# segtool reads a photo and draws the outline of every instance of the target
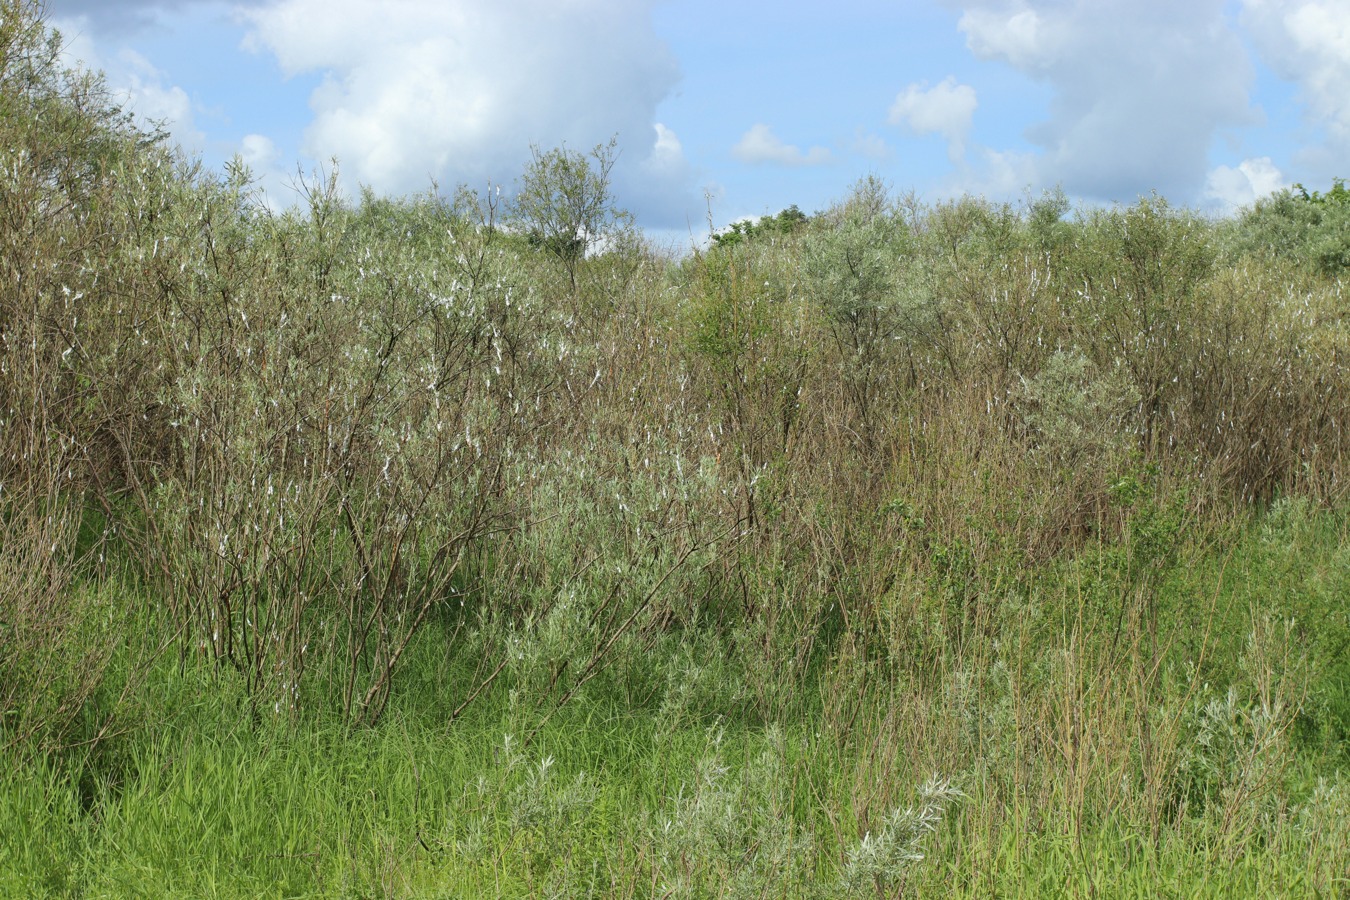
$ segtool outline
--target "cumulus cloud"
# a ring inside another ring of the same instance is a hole
[[[1262,57],[1275,72],[1298,85],[1300,101],[1305,103],[1310,120],[1325,125],[1329,146],[1322,148],[1340,164],[1350,147],[1350,37],[1350,6],[1342,0],[1244,0],[1241,21],[1250,34]]]
[[[825,164],[833,158],[827,148],[815,146],[804,152],[795,145],[788,144],[778,137],[767,124],[757,123],[746,132],[732,149],[733,156],[743,162],[758,164],[766,163],[787,166],[805,166]]]
[[[268,169],[276,166],[280,160],[280,154],[275,144],[269,137],[259,134],[248,134],[241,140],[238,154],[241,160],[248,166],[255,169]]]
[[[897,96],[889,111],[890,124],[902,126],[919,135],[940,134],[947,142],[949,158],[954,162],[960,162],[965,157],[965,144],[978,102],[975,90],[968,85],[957,83],[954,77],[949,77],[931,89],[926,82],[910,85]]]
[[[647,165],[652,172],[659,174],[681,169],[685,166],[685,161],[682,146],[675,132],[659,122],[653,126],[657,136],[650,156],[647,161]]]
[[[970,50],[982,59],[1002,61],[1052,90],[1048,118],[1027,131],[1026,137],[1039,148],[1037,186],[1060,183],[1071,194],[1106,200],[1126,200],[1155,189],[1173,197],[1194,198],[1205,182],[1210,145],[1222,129],[1258,123],[1247,96],[1255,74],[1240,40],[1226,16],[1223,0],[948,0],[963,11],[958,24]]]
[[[995,197],[1015,197],[1053,184],[1045,182],[1040,171],[1041,160],[1034,154],[1019,151],[997,150],[982,147],[974,154],[975,160],[972,166],[959,172],[946,184],[944,193],[948,196],[955,197],[967,194]]]
[[[1251,204],[1257,200],[1288,186],[1286,179],[1269,157],[1246,159],[1236,167],[1221,165],[1213,169],[1207,176],[1205,193],[1207,198],[1216,202],[1226,213]]]
[[[1034,7],[1005,6],[989,8],[976,7],[965,10],[957,27],[967,36],[967,45],[976,55],[986,59],[1004,59],[1015,67],[1027,71],[1045,71],[1058,56],[1060,45],[1072,37],[1063,20],[1043,17]]]
[[[281,150],[269,135],[251,133],[244,136],[234,147],[234,156],[246,166],[253,179],[252,191],[254,200],[274,211],[279,211],[302,200],[300,183],[302,172],[296,168],[286,169],[287,163]],[[307,177],[311,183],[320,181],[323,173],[313,173]]]
[[[167,83],[165,74],[140,54],[126,48],[106,57],[89,37],[82,20],[56,20],[52,23],[61,31],[65,40],[62,51],[66,65],[103,71],[107,86],[114,100],[133,115],[143,127],[163,127],[177,143],[190,152],[199,152],[205,144],[205,136],[196,126],[192,101],[181,87]]]
[[[46,0],[49,14],[68,20],[82,19],[91,30],[106,34],[127,34],[153,25],[158,14],[177,12],[193,6],[248,6],[263,3],[268,0]]]
[[[510,182],[522,169],[533,143],[547,148],[563,144],[583,152],[617,134],[622,152],[614,177],[617,186],[641,184],[644,177],[660,174],[668,190],[693,192],[668,180],[684,178],[679,140],[663,126],[654,128],[654,110],[678,80],[677,62],[653,30],[652,0],[461,0],[280,0],[242,12],[249,29],[245,47],[273,55],[287,74],[320,73],[323,81],[309,100],[314,116],[304,136],[304,151],[314,159],[340,158],[344,174],[381,192],[404,193],[424,189],[432,178],[445,183]],[[633,211],[651,221],[653,196]]]
[[[883,138],[875,134],[867,132],[863,128],[858,128],[855,133],[854,139],[851,145],[852,151],[864,157],[877,161],[887,161],[892,158],[893,153],[890,147]]]
[[[654,140],[647,155],[635,165],[615,168],[614,187],[617,197],[624,206],[638,215],[643,224],[658,229],[687,226],[690,216],[699,209],[700,195],[694,189],[695,171],[687,159],[678,135],[664,124],[657,122],[651,128]]]

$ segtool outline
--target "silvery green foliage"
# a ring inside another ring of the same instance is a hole
[[[183,239],[148,251],[183,286],[167,295],[152,335],[163,355],[155,411],[163,419],[171,478],[146,466],[135,477],[146,487],[138,494],[150,533],[149,566],[163,580],[171,610],[198,649],[242,673],[255,706],[278,714],[298,712],[312,672],[353,721],[373,723],[382,716],[401,657],[435,605],[456,595],[462,580],[461,565],[482,536],[512,520],[502,477],[527,425],[522,414],[543,401],[529,386],[542,354],[521,336],[547,331],[534,296],[492,251],[490,222],[472,228],[435,201],[350,207],[337,191],[335,176],[308,192],[309,210],[268,216],[250,205],[246,174],[221,188],[202,191],[200,204],[173,206]],[[330,649],[325,670],[311,664],[318,647]],[[272,241],[253,240],[254,229],[267,231]]]
[[[1297,806],[1292,817],[1293,829],[1302,839],[1310,875],[1307,892],[1311,896],[1333,896],[1344,893],[1346,882],[1345,858],[1350,846],[1350,791],[1342,774],[1338,773],[1329,778],[1319,776],[1310,796]]]
[[[499,852],[497,842],[503,833],[511,835],[518,853],[526,854],[533,870],[565,878],[567,866],[557,864],[579,840],[578,830],[585,828],[598,798],[600,783],[584,769],[570,779],[557,776],[558,762],[552,755],[531,755],[516,737],[507,733],[493,751],[491,765],[478,773],[473,783],[465,788],[469,805],[462,815],[446,817],[435,836],[436,844],[462,857],[486,862]]]
[[[1288,495],[1277,498],[1271,505],[1261,526],[1261,537],[1267,543],[1273,545],[1293,545],[1302,530],[1308,528],[1312,518],[1312,504],[1305,496]]]
[[[1134,437],[1130,431],[1131,417],[1141,398],[1128,374],[1119,365],[1104,373],[1079,352],[1059,350],[1052,354],[1037,374],[1022,378],[1016,394],[1022,423],[1031,439],[1035,454],[1051,466],[1071,468],[1090,463],[1103,463],[1127,450]]]
[[[855,352],[865,352],[870,344],[895,338],[909,344],[931,333],[936,317],[936,307],[920,277],[907,262],[914,249],[909,222],[896,208],[885,185],[873,176],[859,181],[846,201],[818,219],[803,248],[803,271],[819,302],[835,326],[837,337]]]
[[[805,271],[827,313],[845,328],[883,327],[887,324],[880,321],[891,310],[898,287],[896,260],[907,243],[903,224],[894,216],[886,187],[876,178],[867,178],[855,185],[853,193],[842,205],[824,218],[828,225],[813,232],[806,242],[804,257]]]
[[[776,728],[768,729],[764,751],[738,771],[724,759],[721,730],[710,731],[708,753],[696,762],[692,781],[684,783],[672,798],[666,800],[647,826],[660,896],[679,897],[729,896],[738,897],[787,895],[810,883],[814,843],[808,831],[792,818],[789,806],[790,772],[786,770],[784,735]]]
[[[1210,699],[1197,711],[1194,741],[1186,766],[1208,790],[1218,794],[1214,799],[1227,798],[1242,790],[1244,781],[1257,778],[1266,758],[1280,748],[1288,712],[1279,699],[1273,704],[1245,702],[1231,686],[1223,696]]]
[[[899,885],[912,865],[925,859],[922,847],[926,838],[936,830],[948,808],[965,795],[948,780],[934,776],[920,788],[917,804],[893,810],[886,818],[878,831],[865,834],[857,846],[850,850],[843,877],[844,886],[851,893],[871,886],[881,895]]]
[[[711,469],[684,458],[677,446],[662,436],[650,436],[628,467],[614,461],[598,446],[554,460],[531,460],[520,470],[518,493],[530,494],[524,509],[531,525],[516,535],[514,550],[527,577],[496,604],[497,618],[492,627],[501,631],[512,655],[506,667],[514,682],[542,705],[562,706],[597,677],[655,676],[647,650],[669,621],[692,622],[697,618],[703,568],[730,536],[717,522],[714,511],[722,496],[721,482]]]
[[[998,736],[1014,733],[1017,727],[1014,705],[1015,681],[1006,661],[1000,656],[995,656],[991,663],[983,663],[976,669],[959,668],[945,679],[942,688],[943,704],[950,717],[960,725],[958,733],[962,747],[972,754],[981,756],[993,767],[1015,765],[1012,742],[999,740]],[[1005,603],[1018,603],[1017,597],[1004,598]],[[1028,614],[1034,615],[1034,610],[1028,609]]]
[[[1342,276],[1350,264],[1350,195],[1343,178],[1335,178],[1330,191],[1310,191],[1298,184],[1260,199],[1227,225],[1225,231],[1231,253],[1290,260],[1327,276]]]
[[[733,663],[731,652],[721,638],[714,633],[694,632],[676,639],[667,639],[661,646],[662,652],[652,654],[665,660],[663,699],[657,717],[658,736],[669,737],[698,725],[700,720],[715,714],[726,714],[738,708],[746,701],[747,689],[741,669]]]
[[[871,417],[876,401],[886,392],[886,381],[895,375],[896,367],[883,365],[898,343],[901,350],[912,353],[918,340],[932,333],[935,310],[925,291],[914,283],[903,263],[911,242],[908,224],[895,212],[885,185],[873,176],[859,182],[843,205],[818,218],[803,247],[803,270],[813,295],[821,306],[842,355],[845,394],[864,423]]]
[[[1183,750],[1182,771],[1189,777],[1191,802],[1201,804],[1197,812],[1216,821],[1223,837],[1236,846],[1253,833],[1276,830],[1288,811],[1284,803],[1288,793],[1287,772],[1295,751],[1289,732],[1306,703],[1306,660],[1294,634],[1293,623],[1264,618],[1255,621],[1240,663],[1242,684],[1230,686],[1222,696],[1198,697],[1191,725],[1191,736]]]
[[[509,819],[513,831],[532,828],[547,843],[549,833],[556,833],[586,816],[597,797],[598,787],[584,770],[570,781],[560,784],[551,774],[557,760],[551,756],[546,756],[536,762],[523,759],[517,760],[513,767],[520,771],[520,779],[510,794]]]

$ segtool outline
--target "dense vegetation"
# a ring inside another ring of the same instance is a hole
[[[864,179],[836,206],[808,217],[793,208],[681,258],[651,249],[607,195],[613,149],[537,151],[517,190],[345,201],[331,179],[308,185],[297,209],[273,213],[254,199],[247,171],[207,172],[118,112],[96,77],[64,71],[35,5],[5,0],[0,7],[0,886],[5,896],[633,896],[1344,895],[1350,888],[1350,520],[1347,516],[1350,337],[1341,280],[1350,250],[1345,190],[1284,192],[1221,222],[1148,198],[1128,207],[1073,209],[1057,194],[1010,206],[969,198],[929,205]]]

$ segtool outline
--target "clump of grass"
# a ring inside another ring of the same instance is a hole
[[[45,897],[71,896],[78,888],[74,863],[84,851],[87,832],[81,811],[78,793],[59,764],[45,761],[22,761],[14,753],[4,752],[0,757],[5,762],[4,771],[0,776],[0,820],[8,824],[0,833],[0,892],[6,896]]]

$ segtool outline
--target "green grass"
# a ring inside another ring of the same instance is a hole
[[[389,715],[376,727],[351,729],[329,714],[258,721],[224,674],[208,666],[161,659],[140,687],[156,714],[88,759],[76,753],[6,767],[0,787],[0,893],[9,896],[98,897],[773,896],[833,896],[844,890],[845,866],[867,831],[877,835],[887,815],[914,802],[918,787],[941,766],[965,796],[943,804],[932,829],[915,832],[922,859],[895,862],[877,886],[936,896],[1335,896],[1350,888],[1350,783],[1344,776],[1334,642],[1299,640],[1313,674],[1299,728],[1290,730],[1276,781],[1241,797],[1242,772],[1221,766],[1181,814],[1172,798],[1155,834],[1138,793],[1148,786],[1136,759],[1101,737],[1102,770],[1074,770],[1051,734],[1053,697],[1065,684],[1033,661],[1063,650],[1062,624],[1047,616],[1004,655],[1002,675],[972,681],[946,670],[935,694],[895,677],[859,689],[860,712],[846,722],[830,710],[828,683],[805,719],[766,726],[733,703],[716,708],[734,689],[701,695],[701,700],[631,707],[614,682],[604,682],[559,711],[524,745],[548,707],[523,703],[507,677],[453,723],[435,693],[455,672],[433,638],[411,659]],[[1210,545],[1164,591],[1174,612],[1185,598],[1217,596],[1206,673],[1227,673],[1245,703],[1259,675],[1242,668],[1254,614],[1288,615],[1294,602],[1309,616],[1339,595],[1345,519],[1329,512],[1281,507],[1230,538]],[[1161,706],[1179,710],[1188,685],[1178,677],[1158,698]],[[1074,593],[1072,577],[1047,572],[1040,591]],[[1207,623],[1198,607],[1174,621],[1189,634]],[[747,677],[728,657],[716,669],[723,680]],[[1186,767],[1178,764],[1167,785],[1185,794]],[[1195,708],[1227,685],[1190,690]],[[1242,754],[1239,742],[1213,751]],[[1103,729],[1117,721],[1104,706]]]

